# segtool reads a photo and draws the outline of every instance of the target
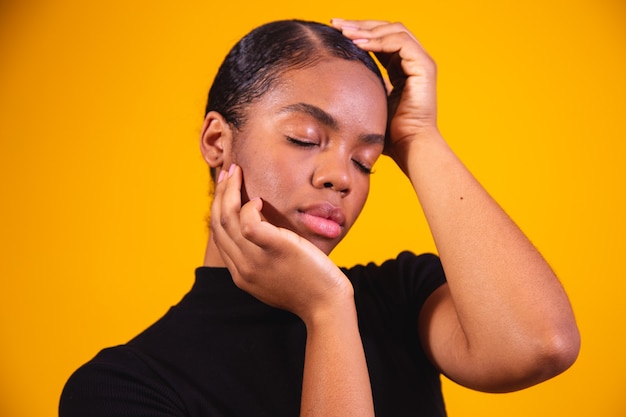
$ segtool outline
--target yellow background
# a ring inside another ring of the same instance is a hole
[[[250,28],[266,21],[294,17],[325,21],[334,16],[402,20],[414,31],[439,64],[440,127],[453,148],[541,250],[559,274],[575,308],[584,343],[578,362],[566,374],[520,393],[493,395],[472,392],[444,381],[450,416],[626,416],[626,381],[624,277],[626,121],[626,6],[622,0],[447,1],[345,2],[322,0],[317,2],[131,1],[26,0],[0,4],[0,282],[0,415],[9,417],[54,416],[62,386],[72,371],[103,347],[125,342],[161,316],[191,286],[194,268],[203,260],[208,202],[208,175],[199,154],[197,142],[207,90],[225,51]],[[352,235],[332,255],[341,264],[387,259],[404,249],[435,250],[408,183],[388,160],[378,163],[371,198]]]

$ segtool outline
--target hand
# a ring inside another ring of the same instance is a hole
[[[344,302],[353,303],[353,290],[349,281],[345,276],[324,253],[310,242],[289,230],[277,227],[263,220],[261,212],[263,205],[262,199],[254,198],[242,206],[241,201],[242,172],[239,167],[232,165],[228,172],[222,171],[216,186],[211,218],[211,230],[212,236],[237,286],[269,305],[290,311],[299,316],[306,322],[318,314],[335,307]]]
[[[388,140],[385,153],[395,158],[395,154],[402,143],[415,139],[423,132],[437,131],[436,122],[437,111],[436,100],[436,65],[417,40],[402,24],[370,20],[364,21],[333,19],[331,24],[362,49],[374,53],[387,72],[391,85],[388,89],[389,97],[389,113]]]

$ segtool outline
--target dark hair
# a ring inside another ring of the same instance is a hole
[[[231,49],[219,69],[209,93],[205,115],[211,111],[218,111],[227,122],[239,129],[245,124],[245,107],[263,96],[286,70],[302,68],[313,65],[324,58],[333,57],[349,60],[360,61],[380,79],[384,89],[384,82],[378,67],[370,54],[357,47],[352,41],[343,36],[340,31],[330,26],[315,22],[296,20],[283,20],[269,23],[254,29],[244,37]]]

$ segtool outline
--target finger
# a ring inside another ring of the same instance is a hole
[[[419,44],[419,42],[412,32],[405,27],[401,22],[391,22],[375,20],[360,21],[356,20],[352,20],[332,19],[333,26],[341,30],[345,36],[353,40],[369,39],[375,37],[380,37],[395,33],[406,33],[412,39]]]
[[[241,177],[240,169],[237,173],[237,167],[233,166],[226,172],[221,173],[215,190],[214,199],[212,206],[211,221],[211,233],[216,244],[222,253],[226,253],[231,258],[236,259],[240,257],[242,251],[240,247],[242,239],[239,224]]]
[[[221,206],[222,196],[224,191],[225,185],[223,182],[226,172],[224,169],[221,169],[215,184],[211,206],[210,226],[211,234],[215,236],[215,232],[220,228],[219,226],[219,220],[221,217]]]
[[[268,222],[264,222],[262,216],[261,211],[263,207],[263,203],[261,199],[257,197],[251,199],[241,208],[240,217],[240,226],[243,237],[249,240],[258,246],[266,249],[271,242],[272,228],[277,228]]]
[[[275,242],[280,238],[279,228],[264,220],[262,213],[263,203],[260,198],[253,198],[241,207],[242,170],[237,165],[229,170],[225,180],[226,185],[221,198],[220,212],[221,218],[219,222],[222,228],[236,247],[230,253],[231,258],[240,252],[248,256],[268,248],[276,248]],[[225,249],[229,251],[230,241]]]
[[[262,213],[263,203],[260,198],[253,198],[241,208],[240,217],[240,222],[241,232],[244,237],[258,247],[267,252],[272,251],[284,251],[288,249],[284,246],[298,241],[299,236],[290,230],[278,227],[264,220]]]
[[[354,43],[362,49],[372,52],[379,53],[384,53],[389,56],[395,53],[400,53],[404,57],[408,57],[410,52],[415,55],[426,54],[424,49],[410,32],[399,30],[389,31],[385,30],[383,31],[361,32],[346,32],[344,35],[352,39]]]
[[[226,183],[227,171],[222,169],[219,174],[218,178],[217,178],[212,200],[210,224],[212,233],[219,232],[222,228],[221,222],[222,214],[222,206],[223,198],[226,187]]]
[[[241,188],[242,180],[241,169],[237,166],[233,164],[229,168],[228,172],[222,182],[224,186],[223,192],[221,196],[220,207],[220,216],[219,220],[223,228],[232,235],[239,233],[239,215],[241,208]]]
[[[331,18],[331,25],[336,28],[340,30],[344,28],[356,28],[354,29],[363,28],[369,28],[389,23],[388,21],[380,20],[356,20],[337,18]]]
[[[250,260],[254,258],[259,250],[257,246],[245,238],[241,232],[240,211],[242,175],[240,167],[232,165],[228,171],[223,171],[218,178],[212,207],[211,222],[211,234],[222,259],[229,270],[235,284],[240,288],[247,290],[249,283],[246,278],[250,273]]]
[[[230,272],[233,278],[241,276],[238,269],[237,264],[233,259],[233,257],[219,245],[216,246],[220,255],[226,266]]]
[[[386,68],[393,85],[401,85],[404,77],[412,75],[422,75],[424,71],[429,72],[433,67],[433,61],[413,34],[402,23],[391,23],[380,21],[342,21],[334,23],[342,29],[343,34],[350,39],[363,50],[374,53],[381,63]]]
[[[331,21],[331,25],[336,28],[340,30],[369,30],[379,26],[386,25],[390,24],[390,22],[382,20],[354,20],[337,18],[333,18]]]
[[[383,36],[370,38],[365,41],[357,44],[361,49],[375,53],[387,70],[392,82],[395,86],[395,81],[407,77],[415,75],[419,76],[429,74],[433,75],[436,71],[434,62],[424,49],[406,32],[394,32]]]

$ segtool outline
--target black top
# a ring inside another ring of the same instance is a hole
[[[267,306],[235,286],[227,269],[202,267],[196,270],[196,281],[190,292],[162,318],[127,344],[105,349],[71,376],[62,393],[59,412],[61,417],[210,416],[299,416],[306,332],[303,322],[294,314]],[[343,270],[353,283],[360,330],[368,366],[377,416],[445,416],[439,374],[424,355],[417,333],[417,316],[426,298],[446,280],[438,257],[429,254],[417,256],[404,251],[395,259],[378,266],[370,264]]]

